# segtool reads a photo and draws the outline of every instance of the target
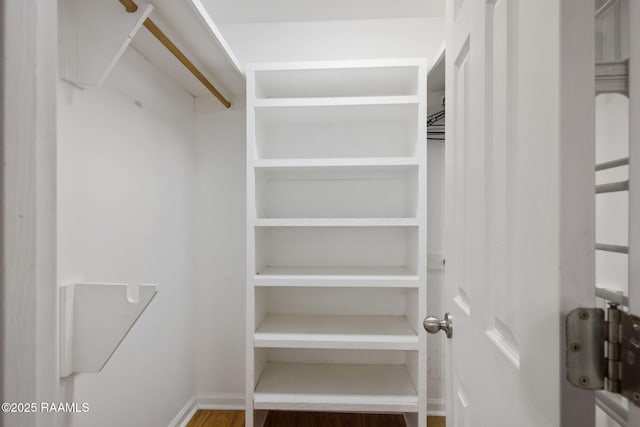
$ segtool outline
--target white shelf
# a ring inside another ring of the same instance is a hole
[[[107,283],[85,282],[80,279],[68,281],[59,287],[60,345],[60,376],[65,377],[75,373],[99,373],[120,345],[137,320],[157,294],[158,286],[154,284],[145,284],[138,286],[130,286],[125,283]]]
[[[377,167],[400,166],[418,166],[419,162],[415,157],[374,157],[370,158],[362,157],[355,157],[353,158],[309,158],[287,159],[259,159],[254,161],[254,166],[257,170],[261,170],[295,168],[328,168],[351,167],[355,168],[362,167]]]
[[[418,396],[406,368],[402,365],[366,365],[332,364],[267,363],[254,392],[254,409],[324,411],[413,412],[418,412]]]
[[[129,13],[123,13],[123,7],[113,2],[106,2],[99,0],[70,0],[60,6],[61,36],[60,74],[62,78],[81,88],[102,85],[152,11],[154,6],[146,3],[140,2],[136,11]]]
[[[256,286],[323,286],[336,285],[348,287],[419,287],[418,276],[405,267],[365,267],[327,266],[293,266],[289,267],[266,267],[253,277]]]
[[[255,227],[417,227],[419,224],[419,220],[415,218],[260,218],[255,220]]]
[[[253,102],[256,109],[261,108],[305,107],[327,107],[350,106],[365,106],[372,105],[376,106],[393,105],[411,104],[418,105],[419,99],[417,96],[412,95],[408,96],[370,96],[348,97],[325,97],[303,98],[287,98],[257,99]]]
[[[404,316],[347,316],[325,315],[292,315],[270,314],[262,322],[256,330],[254,341],[255,347],[334,349],[349,349],[418,350],[418,335]]]
[[[377,164],[370,162],[355,163],[347,162],[342,162],[341,159],[336,159],[332,162],[322,163],[310,159],[297,165],[292,162],[284,161],[282,166],[275,162],[266,167],[256,167],[256,175],[264,178],[273,179],[321,179],[325,180],[346,179],[364,179],[379,178],[383,179],[400,178],[406,179],[407,174],[418,167],[417,163],[412,161],[404,162],[381,162]]]

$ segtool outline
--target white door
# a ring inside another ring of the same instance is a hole
[[[446,308],[452,314],[453,338],[448,341],[448,425],[456,427],[564,426],[589,427],[594,425],[594,393],[573,388],[564,378],[564,316],[574,308],[594,305],[594,109],[594,2],[581,0],[452,0],[447,2],[447,138],[446,142],[447,184]],[[632,301],[640,306],[640,295],[631,295]]]

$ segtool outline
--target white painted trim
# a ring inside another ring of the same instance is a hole
[[[594,100],[595,86],[595,56],[592,39],[585,41],[584,34],[594,34],[595,28],[593,4],[579,0],[566,0],[559,3],[559,49],[558,102],[557,106],[559,121],[551,125],[558,128],[558,140],[553,143],[557,145],[559,160],[556,169],[558,189],[547,189],[548,192],[559,190],[559,214],[555,214],[553,227],[558,230],[559,242],[556,267],[558,272],[555,278],[559,283],[560,297],[558,301],[560,312],[556,326],[560,331],[560,342],[565,343],[564,317],[574,308],[593,304],[595,276],[595,252],[593,248],[595,237],[595,196],[593,185],[595,158],[595,104]],[[570,385],[568,381],[560,381],[560,425],[568,427],[595,426],[595,394],[585,392]],[[561,361],[561,354],[556,354],[560,378],[566,378],[566,367]],[[537,261],[537,268],[550,268],[541,265]],[[565,348],[561,344],[560,351]]]
[[[184,427],[187,425],[198,409],[197,400],[196,396],[192,396],[169,424],[169,427]]]
[[[429,398],[427,401],[427,416],[446,416],[446,399],[442,398],[441,399]]]
[[[3,88],[2,101],[2,198],[0,218],[2,222],[3,268],[2,273],[1,344],[0,367],[4,402],[39,402],[56,401],[57,373],[56,328],[55,265],[55,247],[56,119],[57,2],[3,2],[1,6],[2,28],[2,71],[0,77]],[[53,418],[43,413],[21,418],[20,426],[53,426]],[[0,425],[6,419],[0,413]]]
[[[231,394],[222,393],[218,394],[199,395],[197,399],[197,405],[198,409],[211,410],[245,410],[245,398],[244,394]]]
[[[220,47],[227,58],[233,66],[235,70],[244,76],[244,72],[240,63],[222,34],[205,7],[200,0],[191,0],[192,5],[209,31],[212,37]]]

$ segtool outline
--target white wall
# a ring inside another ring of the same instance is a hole
[[[197,345],[197,390],[200,403],[206,405],[235,405],[242,408],[244,395],[245,351],[245,322],[246,218],[245,113],[243,100],[232,99],[232,109],[224,111],[208,110],[198,114],[196,122],[197,136],[196,215],[195,225],[197,230],[196,243],[198,249],[196,257]]]
[[[416,18],[406,19],[363,20],[306,22],[230,24],[220,26],[222,33],[241,63],[260,62],[383,58],[422,57],[433,58],[445,37],[444,18]]]
[[[193,281],[194,253],[193,239],[195,164],[195,115],[193,111],[194,98],[155,68],[133,49],[129,47],[103,86],[82,90],[60,81],[58,91],[58,280],[82,274],[86,280],[158,284],[159,292],[100,374],[81,374],[61,382],[61,400],[90,403],[90,412],[76,415],[60,425],[100,427],[123,426],[167,426],[195,393],[195,353]]]

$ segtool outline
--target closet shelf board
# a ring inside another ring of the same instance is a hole
[[[415,227],[419,226],[419,220],[416,218],[260,218],[255,220],[255,227]]]
[[[254,392],[254,409],[286,410],[335,411],[404,412],[418,412],[418,396],[405,366],[399,365],[312,364],[283,363],[268,362]]]
[[[275,98],[255,99],[253,106],[256,108],[303,107],[326,106],[347,106],[370,105],[386,105],[419,104],[419,97],[414,95],[407,96],[372,96],[350,97],[325,97],[303,98]]]
[[[288,159],[260,159],[254,161],[254,166],[256,170],[266,170],[278,168],[282,169],[291,168],[314,168],[367,167],[390,166],[416,166],[420,163],[416,157],[374,157],[368,158],[366,157],[352,158],[310,158]]]
[[[360,266],[356,267],[334,266],[289,266],[285,267],[273,266],[267,266],[254,276],[254,286],[324,286],[359,287],[419,287],[419,281],[418,276],[405,267],[366,267]]]
[[[411,350],[418,350],[419,341],[417,333],[409,324],[405,316],[327,315],[294,315],[270,314],[262,322],[257,329],[254,338],[255,347],[292,348],[333,349]]]

